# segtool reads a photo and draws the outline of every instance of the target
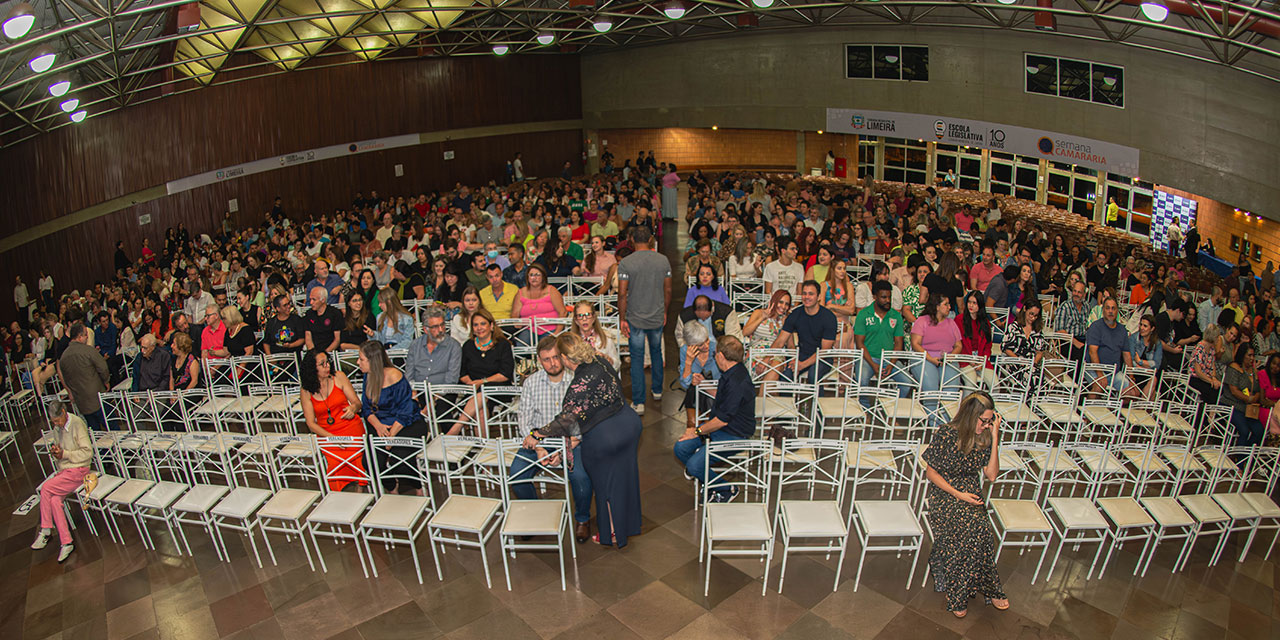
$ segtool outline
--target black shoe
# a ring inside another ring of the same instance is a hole
[[[718,491],[712,494],[709,498],[709,502],[716,503],[728,503],[735,499],[739,493],[739,488],[735,486],[726,491]]]

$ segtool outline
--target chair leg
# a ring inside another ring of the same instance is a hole
[[[499,531],[500,551],[508,591],[512,591],[509,565],[507,557],[507,544],[506,536]],[[515,538],[512,537],[511,543],[514,548]]]

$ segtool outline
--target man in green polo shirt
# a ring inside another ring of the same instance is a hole
[[[878,280],[871,285],[875,304],[864,308],[856,315],[854,323],[854,335],[856,347],[862,350],[864,362],[860,374],[860,385],[867,386],[872,378],[880,376],[880,363],[881,353],[885,350],[899,350],[903,349],[904,328],[905,322],[901,313],[892,308],[892,285],[886,280]]]

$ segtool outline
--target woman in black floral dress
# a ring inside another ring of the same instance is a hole
[[[993,399],[983,391],[966,396],[952,422],[938,428],[922,458],[927,465],[929,522],[933,531],[934,540],[929,562],[936,590],[947,594],[947,607],[958,619],[966,616],[969,598],[979,594],[1000,611],[1009,607],[995,564],[995,539],[980,493],[979,472],[992,482],[999,472],[998,445],[999,415],[995,412]]]
[[[595,498],[600,544],[625,547],[628,537],[641,534],[641,511],[638,472],[638,448],[642,427],[640,417],[623,401],[617,372],[585,339],[571,332],[564,332],[556,340],[565,368],[573,372],[573,379],[564,397],[561,413],[547,425],[532,432],[531,437],[538,439],[546,437],[581,437],[581,462],[591,480]]]

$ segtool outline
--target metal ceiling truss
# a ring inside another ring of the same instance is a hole
[[[1032,0],[1007,5],[991,0],[779,0],[764,10],[745,0],[685,1],[686,15],[675,21],[663,15],[668,0],[535,0],[32,0],[38,16],[37,28],[21,40],[0,45],[0,148],[71,123],[46,88],[55,76],[72,80],[72,95],[91,116],[200,88],[303,69],[365,63],[377,59],[494,54],[493,45],[507,45],[510,55],[588,52],[736,33],[804,28],[890,26],[953,27],[1046,33],[1034,23],[1037,14],[1055,17],[1053,34],[1096,42],[1110,42],[1228,66],[1280,83],[1280,11],[1275,0],[1176,0],[1163,24],[1145,20],[1135,0],[1056,0],[1053,7],[1040,7]],[[26,65],[39,47],[51,47],[59,54],[53,68],[37,75]],[[592,26],[598,15],[612,20],[612,27],[602,34]],[[555,43],[542,46],[536,37],[553,33]]]

